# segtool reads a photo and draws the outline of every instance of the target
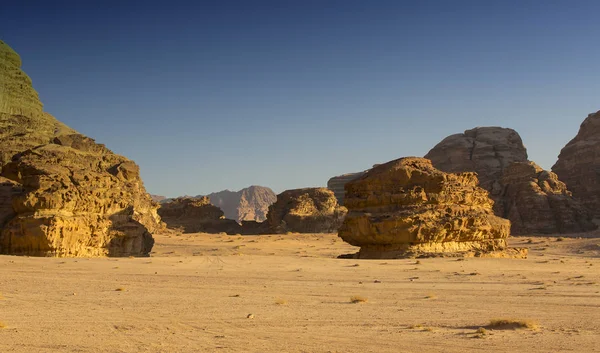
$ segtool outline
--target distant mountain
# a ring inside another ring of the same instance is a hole
[[[251,220],[261,222],[265,221],[269,206],[277,200],[277,196],[270,188],[261,186],[251,186],[235,192],[229,190],[225,190],[207,195],[210,199],[212,204],[221,208],[226,218],[235,220],[240,223],[244,220]]]
[[[160,202],[167,199],[166,196],[156,195],[150,194],[151,199],[156,202],[157,202],[161,203]]]

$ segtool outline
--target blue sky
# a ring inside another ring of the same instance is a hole
[[[550,169],[562,148],[575,134],[586,115],[599,109],[600,24],[597,19],[599,1],[393,1],[381,0],[177,1],[18,1],[0,5],[0,37],[20,54],[47,111],[70,126],[139,163],[147,191],[168,196],[204,194],[228,188],[235,190],[254,184],[269,186],[277,192],[293,188],[324,185],[332,175],[363,170],[374,164],[409,155],[422,156],[445,136],[478,126],[502,126],[517,129],[526,144],[530,159]]]

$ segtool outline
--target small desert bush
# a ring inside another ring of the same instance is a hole
[[[360,296],[356,295],[357,296],[353,296],[350,298],[350,302],[355,304],[358,303],[364,303],[368,301],[369,300],[365,297]]]
[[[509,319],[502,318],[500,319],[492,319],[487,327],[489,329],[526,329],[535,330],[539,328],[539,325],[535,321],[531,320],[527,320]]]
[[[125,291],[127,290],[123,287],[118,287],[120,288],[116,288],[115,291],[119,291],[120,292]]]
[[[287,303],[287,301],[283,299],[277,299],[275,302],[275,304],[280,305],[286,305]]]
[[[423,298],[427,299],[435,299],[438,297],[434,294],[429,294]]]
[[[0,329],[6,328],[7,327],[6,324],[5,324],[2,322],[0,322]]]

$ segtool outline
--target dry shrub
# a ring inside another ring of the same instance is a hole
[[[536,322],[532,320],[528,320],[510,319],[500,318],[502,319],[492,319],[487,327],[489,329],[506,330],[510,329],[514,330],[519,329],[526,329],[535,330],[539,328],[539,326]]]

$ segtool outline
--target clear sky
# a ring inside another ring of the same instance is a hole
[[[411,155],[422,156],[445,136],[478,126],[502,126],[517,129],[528,148],[530,158],[546,169],[553,165],[561,148],[574,136],[586,115],[600,109],[600,21],[600,1],[493,1],[310,0],[118,1],[20,1],[0,2],[0,37],[20,54],[47,111],[70,126],[139,163],[147,191],[168,196],[205,194],[227,188],[235,190],[254,184],[269,186],[277,192],[293,188],[325,185],[330,176],[367,169],[373,164]]]

